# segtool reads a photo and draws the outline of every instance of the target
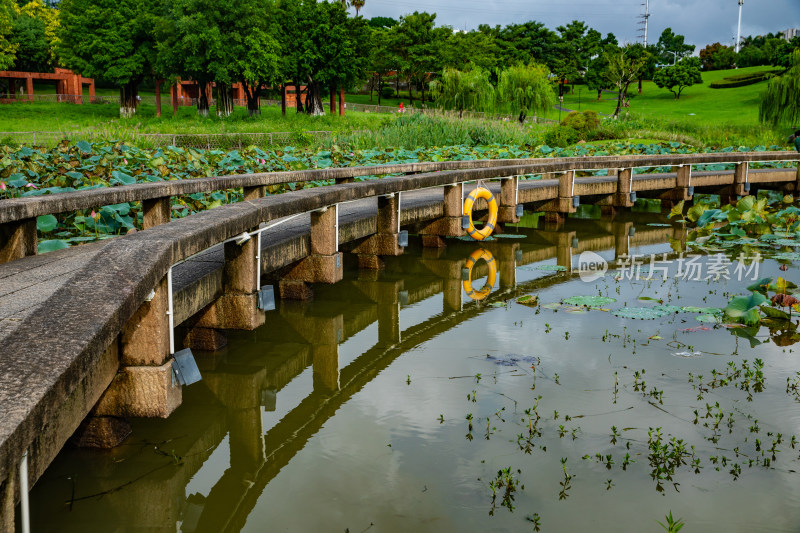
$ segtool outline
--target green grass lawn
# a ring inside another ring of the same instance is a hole
[[[667,89],[658,88],[653,82],[644,81],[642,94],[637,94],[630,102],[630,113],[642,117],[681,121],[688,124],[707,125],[758,125],[758,112],[759,96],[766,86],[766,81],[743,87],[724,89],[711,89],[710,83],[731,75],[771,70],[775,68],[762,66],[728,70],[702,72],[703,84],[686,87],[677,101]],[[616,98],[614,94],[604,92],[602,101],[596,101],[596,92],[587,90],[584,86],[580,95],[580,110],[592,109],[605,114],[613,114],[616,104]],[[577,110],[579,105],[578,87],[576,85],[575,94],[566,94],[564,100],[564,107]],[[636,84],[632,84],[629,92],[636,92]]]
[[[164,103],[162,108],[163,114],[161,118],[155,117],[155,106],[151,104],[141,104],[136,116],[130,119],[119,119],[119,106],[108,104],[82,104],[36,102],[0,105],[0,122],[2,131],[60,131],[65,132],[102,131],[110,133],[119,132],[197,134],[202,133],[247,133],[270,132],[332,131],[368,130],[378,128],[386,121],[391,119],[390,115],[354,112],[349,112],[343,117],[329,115],[313,117],[297,113],[290,108],[284,118],[278,106],[264,106],[260,116],[249,117],[246,108],[236,107],[232,115],[224,119],[213,116],[213,106],[209,117],[199,117],[195,107],[179,107],[177,117],[172,116],[171,108]]]

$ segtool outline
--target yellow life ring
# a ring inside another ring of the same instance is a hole
[[[467,230],[468,235],[477,240],[483,240],[491,235],[496,225],[498,216],[498,205],[492,193],[486,188],[480,186],[469,193],[464,203],[463,214],[469,217],[469,226]],[[489,209],[489,219],[481,230],[477,230],[472,219],[472,210],[474,205],[478,198],[482,198],[487,201]]]
[[[466,265],[468,269],[468,274],[463,281],[463,288],[467,295],[471,299],[479,301],[485,299],[491,292],[496,280],[497,274],[497,268],[495,260],[492,254],[488,251],[484,249],[477,249],[467,258]],[[479,290],[472,289],[472,271],[475,264],[480,260],[484,260],[487,264],[489,271],[487,280],[483,288]]]

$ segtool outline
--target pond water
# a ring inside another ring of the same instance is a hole
[[[445,251],[421,250],[414,241],[404,256],[386,259],[387,269],[377,274],[348,269],[343,283],[316,289],[313,303],[280,302],[259,331],[229,333],[229,347],[216,354],[197,354],[204,381],[185,389],[183,405],[167,420],[135,420],[133,437],[115,451],[66,448],[31,492],[32,531],[389,531],[659,531],[667,513],[686,522],[685,531],[796,531],[800,520],[800,442],[800,382],[793,344],[799,337],[786,322],[758,328],[725,328],[714,317],[733,295],[746,295],[753,278],[784,276],[774,259],[752,264],[735,260],[742,247],[728,248],[729,264],[713,249],[699,255],[691,272],[674,252],[683,230],[664,226],[660,215],[633,215],[610,221],[570,219],[561,230],[523,228],[485,244],[450,240]],[[565,272],[563,268],[588,261],[612,263],[606,272]],[[476,259],[469,296],[462,276],[470,257]],[[483,289],[490,275],[486,259],[498,267],[492,292]],[[642,254],[646,266],[634,269],[622,254]],[[648,265],[650,254],[667,254],[667,262]],[[536,295],[538,305],[516,302],[524,295]],[[790,266],[784,275],[797,282],[797,268]]]

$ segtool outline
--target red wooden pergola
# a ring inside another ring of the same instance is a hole
[[[0,71],[0,79],[8,79],[9,87],[9,93],[7,98],[0,98],[0,103],[12,103],[22,100],[33,101],[34,97],[33,80],[56,82],[57,100],[79,104],[83,104],[83,85],[89,85],[89,99],[93,102],[95,95],[95,84],[93,78],[86,78],[68,69],[56,68],[54,73],[42,73],[15,71]],[[19,99],[15,89],[18,83],[25,86],[25,95]]]

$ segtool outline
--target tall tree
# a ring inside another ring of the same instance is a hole
[[[230,38],[231,28],[237,21],[233,7],[234,3],[218,2],[214,0],[175,0],[171,5],[170,19],[160,29],[159,34],[161,38],[158,44],[159,68],[167,72],[179,75],[182,79],[197,82],[199,89],[197,105],[198,115],[208,116],[211,84],[216,82],[217,90],[218,112],[225,117],[232,111],[232,102],[230,96],[230,87],[234,79],[232,68],[234,56]]]
[[[280,62],[281,51],[280,45],[274,35],[276,30],[274,7],[259,0],[241,0],[234,5],[237,12],[231,37],[233,46],[232,54],[235,59],[231,67],[232,77],[242,83],[246,96],[249,116],[260,114],[260,96],[267,87],[272,87],[281,83]]]
[[[615,86],[618,92],[618,99],[616,108],[614,114],[614,118],[618,117],[622,108],[628,106],[627,92],[630,85],[637,77],[639,73],[646,65],[646,59],[639,56],[632,49],[632,45],[626,45],[626,46],[612,50],[606,52],[608,63],[608,67],[606,71],[606,76],[609,82]]]
[[[729,69],[734,67],[736,63],[736,54],[733,48],[717,42],[706,46],[700,50],[699,55],[703,70],[716,70]]]
[[[341,3],[318,2],[314,0],[281,0],[278,4],[278,17],[283,58],[282,67],[285,76],[293,81],[298,90],[297,98],[298,112],[303,111],[299,89],[301,85],[306,84],[306,113],[314,115],[324,114],[321,95],[324,88],[345,87],[365,78],[370,37],[368,26],[362,17],[349,18]]]
[[[510,106],[512,112],[518,115],[519,123],[523,124],[527,115],[540,113],[550,108],[555,103],[555,95],[549,80],[550,73],[546,66],[533,63],[529,65],[517,65],[504,70],[500,75],[497,93],[500,101]]]
[[[145,78],[152,75],[155,56],[154,28],[160,14],[158,0],[64,0],[59,4],[61,22],[57,52],[63,65],[85,76],[111,81],[120,87],[120,112],[122,117],[130,117],[136,112],[138,101],[138,86]]]
[[[449,28],[435,28],[436,15],[417,11],[412,14],[402,17],[399,25],[392,28],[392,44],[395,56],[397,57],[400,71],[407,81],[409,86],[409,95],[413,106],[413,96],[412,87],[415,83],[424,90],[429,80],[429,73],[439,70],[442,50],[442,46],[451,31]],[[424,107],[424,91],[421,98]]]
[[[57,33],[59,25],[58,10],[44,5],[41,0],[33,0],[24,4],[19,10],[14,21],[13,40],[19,45],[15,70],[43,72],[48,71],[57,64],[56,53],[56,47],[58,42]]]
[[[11,40],[11,36],[13,31],[13,23],[16,12],[16,4],[11,0],[0,0],[0,70],[4,70],[10,68],[14,63],[19,45]]]
[[[695,45],[685,44],[685,36],[674,33],[670,27],[666,27],[662,32],[656,45],[658,50],[661,63],[666,64],[670,64],[677,63],[678,60],[689,55],[695,50]]]
[[[14,18],[13,27],[12,42],[17,45],[17,56],[13,68],[20,71],[37,72],[45,72],[49,69],[50,57],[50,47],[45,35],[45,23],[41,19],[20,13]]]
[[[782,75],[771,79],[760,98],[759,113],[759,121],[776,126],[782,123],[789,125],[796,125],[800,120],[800,50],[795,50],[791,57],[791,67]]]

